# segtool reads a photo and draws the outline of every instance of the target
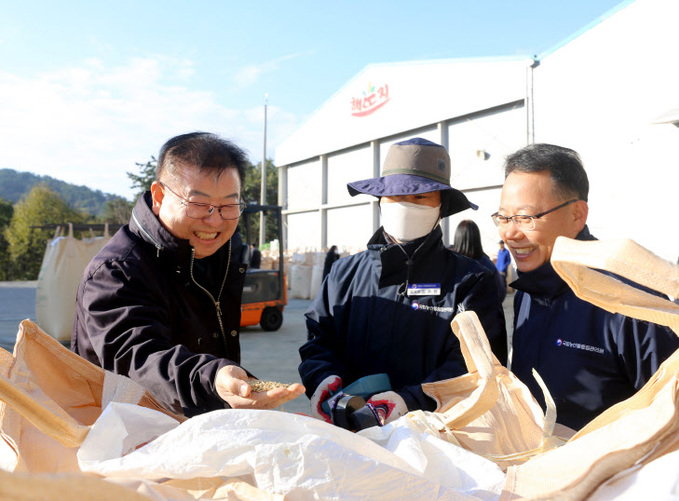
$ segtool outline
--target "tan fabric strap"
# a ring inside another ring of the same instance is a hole
[[[664,293],[674,298],[679,297],[679,266],[664,260],[631,240],[597,241],[580,241],[558,236],[552,254],[551,263],[555,270],[574,292],[578,297],[608,311],[669,327],[679,334],[679,305],[662,297],[647,293],[601,272],[600,270],[614,273],[656,291]]]

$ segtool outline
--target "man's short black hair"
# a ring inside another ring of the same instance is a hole
[[[575,196],[580,200],[588,201],[589,181],[582,162],[578,153],[571,149],[555,145],[543,143],[529,145],[507,157],[505,163],[505,178],[514,171],[523,172],[536,172],[549,171],[551,178],[554,182],[556,190],[566,198]]]
[[[167,172],[174,175],[175,163],[184,163],[198,167],[201,173],[206,172],[218,175],[228,168],[236,168],[242,185],[244,181],[246,166],[248,162],[247,155],[244,150],[232,142],[212,133],[202,132],[194,132],[176,136],[168,140],[161,148],[158,159],[156,178],[160,179],[161,174]]]

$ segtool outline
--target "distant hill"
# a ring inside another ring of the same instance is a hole
[[[124,198],[117,195],[109,194],[80,185],[75,185],[47,176],[42,176],[26,172],[20,172],[6,168],[0,170],[0,197],[14,204],[30,191],[35,184],[44,183],[61,196],[65,201],[78,210],[82,210],[94,216],[104,215],[107,202],[111,200],[124,200]]]

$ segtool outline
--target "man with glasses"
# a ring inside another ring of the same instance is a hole
[[[300,395],[305,390],[300,384],[253,394],[247,382],[252,376],[240,366],[239,328],[241,295],[246,271],[232,247],[232,239],[244,206],[240,196],[247,159],[245,153],[234,144],[210,133],[197,132],[177,136],[166,142],[159,154],[156,180],[137,202],[128,225],[122,227],[87,267],[77,293],[77,303],[71,345],[72,350],[97,365],[135,380],[148,390],[168,409],[190,416],[221,408],[272,408]]]
[[[608,312],[578,298],[551,266],[550,259],[557,236],[588,240],[594,240],[587,227],[589,182],[579,155],[571,149],[548,144],[532,144],[507,157],[505,164],[505,178],[498,212],[492,215],[501,238],[506,244],[515,260],[520,277],[509,285],[515,289],[513,348],[511,369],[528,387],[544,408],[543,394],[532,374],[534,368],[544,381],[556,404],[557,422],[577,430],[610,406],[633,395],[654,374],[661,362],[679,347],[679,338],[669,329]]]

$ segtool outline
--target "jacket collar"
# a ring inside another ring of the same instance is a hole
[[[511,283],[510,287],[529,294],[534,297],[546,299],[559,296],[569,291],[569,286],[561,278],[552,267],[551,262],[548,261],[536,269],[528,272],[522,272],[518,271],[519,278]],[[577,240],[597,240],[590,233],[586,225],[581,232],[576,237]]]
[[[413,280],[415,271],[425,258],[436,248],[444,248],[441,228],[439,224],[435,229],[425,236],[411,242],[403,244],[388,243],[382,227],[372,236],[367,246],[369,251],[373,251],[374,258],[381,261],[381,267],[379,285],[384,286],[400,284],[408,279]]]
[[[129,226],[131,231],[143,240],[157,249],[157,255],[160,256],[161,252],[176,256],[177,260],[183,263],[190,258],[192,249],[188,240],[178,239],[171,234],[162,224],[151,208],[151,192],[147,191],[138,199],[132,213]]]

